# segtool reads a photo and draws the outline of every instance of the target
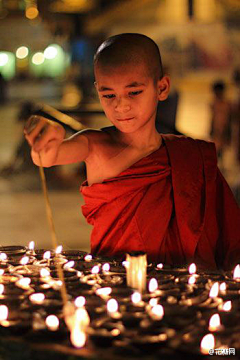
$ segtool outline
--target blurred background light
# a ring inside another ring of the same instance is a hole
[[[47,47],[44,51],[44,57],[47,59],[54,59],[57,55],[58,51],[57,49],[57,45],[51,45]]]
[[[0,52],[0,71],[3,76],[6,80],[8,80],[12,79],[15,75],[15,57],[13,53],[9,52]]]
[[[44,55],[42,52],[38,52],[34,54],[32,58],[32,63],[35,65],[39,65],[43,64],[44,60],[45,60]]]
[[[30,6],[26,8],[25,15],[29,20],[33,20],[33,19],[37,18],[37,17],[39,13],[39,12],[36,6]]]
[[[5,66],[8,62],[8,58],[9,60],[8,54],[2,52],[1,54],[0,52],[0,66]]]
[[[16,51],[16,57],[19,59],[23,59],[28,56],[29,52],[28,48],[26,46],[23,46],[19,47]]]

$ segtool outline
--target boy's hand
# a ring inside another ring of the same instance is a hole
[[[55,122],[40,116],[35,115],[30,117],[26,124],[24,128],[24,133],[27,141],[32,148],[32,153],[31,151],[33,162],[37,165],[39,165],[39,153],[41,153],[42,163],[43,161],[43,166],[53,166],[56,159],[59,147],[62,143],[64,139],[65,135],[65,131],[63,127],[59,124]]]

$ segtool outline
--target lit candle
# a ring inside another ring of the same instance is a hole
[[[0,260],[2,263],[6,263],[8,260],[6,253],[0,253]]]
[[[110,264],[108,263],[106,263],[102,265],[102,269],[104,273],[108,273],[110,270]]]
[[[30,294],[29,298],[32,303],[40,305],[41,304],[44,302],[45,296],[43,293],[35,293],[31,295]]]
[[[81,296],[80,296],[76,298],[74,302],[76,307],[78,308],[86,306],[85,305],[86,301],[85,297]]]
[[[115,299],[111,298],[113,299],[108,300],[107,305],[107,310],[109,315],[113,318],[118,318],[120,317],[120,313],[118,311],[118,303]]]
[[[146,286],[146,281],[147,263],[147,259],[146,254],[145,254],[141,252],[137,252],[135,253],[131,253],[127,254],[127,258],[126,259],[129,264],[130,265],[126,268],[127,272],[127,285],[139,291],[139,292],[143,292],[145,290]]]
[[[235,268],[233,274],[233,279],[237,281],[240,281],[240,265],[238,264]]]
[[[53,315],[49,315],[49,317],[48,315],[45,321],[47,326],[49,330],[54,331],[58,330],[59,326],[59,318],[58,320],[57,316]]]
[[[158,288],[158,283],[156,279],[155,278],[151,278],[149,282],[148,288],[150,293],[152,293],[156,292],[156,291]]]
[[[75,264],[75,262],[74,261],[70,261],[65,264],[64,265],[64,269],[67,270],[73,268],[73,267]]]
[[[219,283],[217,282],[215,282],[212,286],[209,293],[209,297],[214,299],[214,298],[218,297],[219,289]]]
[[[7,320],[8,316],[8,307],[5,305],[0,305],[0,322],[3,321]]]
[[[50,251],[46,251],[43,255],[43,259],[46,260],[47,264],[47,266],[50,266],[50,262],[51,252]]]
[[[29,252],[27,252],[31,255],[35,255],[36,254],[34,250],[35,246],[35,245],[34,241],[30,241],[28,246]]]
[[[209,355],[209,350],[213,350],[215,347],[215,339],[213,335],[212,334],[208,334],[204,336],[201,341],[200,347],[202,354],[207,355]]]
[[[112,293],[112,288],[110,287],[103,287],[105,288],[100,288],[96,290],[96,294],[102,298],[103,299],[108,299],[110,294]]]
[[[164,315],[164,309],[162,305],[159,304],[152,306],[149,312],[150,317],[154,320],[158,321],[162,319]]]
[[[15,284],[20,288],[24,289],[25,290],[29,290],[30,288],[31,279],[26,277],[27,278],[22,278],[18,280]]]
[[[56,256],[60,255],[62,251],[63,247],[64,246],[60,245],[56,247],[58,248],[55,249],[55,252]]]
[[[213,315],[212,315],[209,321],[209,327],[208,327],[210,331],[214,332],[215,331],[219,331],[222,327],[219,314],[215,314]]]
[[[91,262],[92,260],[92,256],[93,255],[89,254],[85,256],[84,259],[86,262]]]
[[[190,275],[191,275],[195,274],[197,269],[195,263],[193,263],[189,266],[188,270]]]

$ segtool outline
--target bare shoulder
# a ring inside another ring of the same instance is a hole
[[[105,144],[114,142],[114,127],[105,127],[107,128],[97,129],[85,129],[79,132],[78,134],[87,138],[90,146],[100,146],[101,144]]]

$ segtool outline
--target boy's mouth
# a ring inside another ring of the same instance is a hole
[[[121,122],[124,121],[129,121],[135,118],[133,117],[129,118],[119,119],[116,119]]]

